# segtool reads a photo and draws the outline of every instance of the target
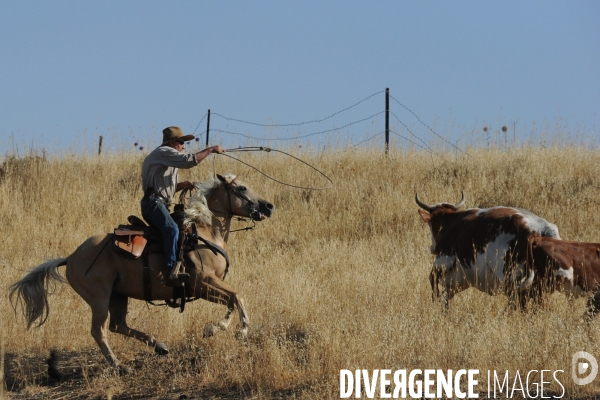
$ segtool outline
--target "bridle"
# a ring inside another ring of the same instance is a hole
[[[254,216],[258,217],[259,212],[254,203],[245,195],[239,190],[236,190],[231,183],[223,182],[223,186],[226,188],[228,197],[228,205],[229,209],[227,212],[215,211],[211,210],[212,213],[220,214],[226,217],[230,217],[238,221],[245,222],[248,220],[242,217],[237,216],[233,214],[232,207],[231,192],[242,199],[247,202],[251,205],[250,212],[250,217],[253,225],[247,227],[228,231],[231,233],[241,231],[255,230],[256,224]],[[179,199],[179,204],[186,204],[186,195],[194,189],[184,189],[181,193]]]
[[[252,226],[247,227],[229,231],[229,233],[251,230],[255,229],[256,223],[255,215],[258,219],[259,212],[254,202],[251,201],[246,195],[242,193],[242,190],[237,189],[230,183],[224,182],[223,185],[227,191],[228,203],[229,208],[228,212],[214,211],[212,213],[217,213],[222,215],[236,219],[238,221],[246,222],[248,220],[246,218],[240,217],[233,214],[232,205],[231,194],[232,192],[237,196],[249,204],[250,204],[250,218],[252,222]]]

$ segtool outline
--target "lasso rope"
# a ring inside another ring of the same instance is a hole
[[[288,156],[302,163],[316,171],[331,183],[328,187],[318,188],[294,185],[275,179],[257,168],[237,158],[231,156],[225,153],[220,153],[220,155],[224,155],[237,161],[255,170],[264,176],[274,181],[283,185],[301,189],[314,190],[323,190],[331,188],[333,185],[333,181],[326,175],[315,167],[296,157],[288,153],[282,151],[261,146],[254,147],[243,147],[224,150],[227,152],[244,152],[255,151],[278,152]],[[196,189],[185,188],[181,192],[179,198],[179,204],[185,204],[189,201],[188,194],[191,196],[191,192]],[[251,230],[255,228],[256,223],[252,220],[253,226],[230,231],[230,233],[241,231]],[[213,157],[213,173],[216,175],[215,161],[215,157]],[[246,219],[236,216],[235,219],[239,221],[246,221]],[[216,177],[212,178],[216,180]]]
[[[283,151],[262,146],[252,146],[250,147],[244,147],[229,149],[225,149],[226,153],[221,153],[220,154],[233,159],[255,170],[264,176],[274,181],[283,185],[301,189],[314,190],[325,190],[331,188],[333,185],[333,181],[320,170],[304,161],[290,154]],[[319,188],[294,185],[276,179],[253,166],[237,158],[227,154],[227,152],[250,152],[253,151],[277,152],[288,156],[304,164],[320,174],[322,176],[329,181],[330,185],[326,187]]]

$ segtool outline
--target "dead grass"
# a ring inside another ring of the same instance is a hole
[[[471,149],[461,155],[403,152],[384,157],[379,150],[317,154],[306,152],[297,155],[324,171],[336,184],[327,191],[307,191],[282,186],[223,156],[184,173],[179,179],[203,180],[213,172],[233,172],[276,205],[275,217],[258,224],[256,231],[232,234],[228,249],[232,265],[227,280],[245,296],[252,322],[248,343],[237,342],[233,330],[208,339],[201,338],[204,324],[220,320],[226,309],[201,301],[188,304],[183,315],[172,309],[149,307],[142,301],[132,301],[128,320],[131,326],[154,334],[169,345],[170,355],[159,358],[138,342],[111,333],[110,342],[116,355],[134,370],[133,374],[120,377],[105,362],[90,335],[90,313],[87,305],[66,285],[50,298],[51,314],[43,328],[26,331],[22,317],[15,318],[7,299],[5,288],[44,260],[68,255],[90,235],[111,230],[139,208],[139,171],[142,159],[139,154],[82,158],[71,156],[57,158],[36,154],[20,158],[5,158],[0,167],[0,231],[4,233],[0,249],[2,299],[0,313],[4,335],[5,395],[9,398],[108,398],[119,399],[164,398],[287,398],[306,399],[339,397],[339,369],[456,369],[504,370],[563,369],[569,397],[585,397],[598,392],[598,383],[581,388],[569,383],[571,355],[581,349],[600,356],[600,320],[587,329],[582,321],[583,299],[570,304],[560,295],[552,295],[550,309],[527,313],[510,312],[504,297],[492,297],[470,290],[455,297],[448,312],[431,300],[428,276],[432,261],[429,231],[416,213],[415,190],[424,202],[457,201],[464,189],[468,207],[515,206],[528,209],[558,225],[563,239],[599,242],[600,154],[583,148],[526,148],[505,150]],[[282,181],[320,187],[327,184],[309,170],[277,154],[242,154],[244,160]],[[52,349],[58,353],[57,369],[64,375],[59,382],[49,377],[46,362]]]

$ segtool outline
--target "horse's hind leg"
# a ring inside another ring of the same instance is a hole
[[[112,292],[109,303],[110,321],[109,327],[110,331],[134,338],[153,348],[157,354],[162,355],[168,354],[168,347],[163,343],[158,341],[153,337],[145,333],[128,327],[126,320],[128,305],[128,298],[129,297]]]
[[[102,353],[110,364],[115,367],[118,367],[121,373],[128,373],[130,369],[120,364],[121,363],[115,356],[107,342],[108,326],[108,305],[103,301],[89,303],[92,310],[92,321],[91,334],[100,348]]]

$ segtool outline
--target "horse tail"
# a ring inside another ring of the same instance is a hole
[[[25,276],[20,280],[9,286],[9,298],[15,312],[19,304],[23,307],[24,313],[27,320],[27,329],[29,329],[35,321],[39,319],[38,327],[44,324],[48,317],[49,311],[48,294],[52,294],[56,287],[57,282],[62,284],[66,282],[65,278],[58,273],[58,267],[67,264],[67,258],[60,258],[56,259],[52,259],[34,268]]]

